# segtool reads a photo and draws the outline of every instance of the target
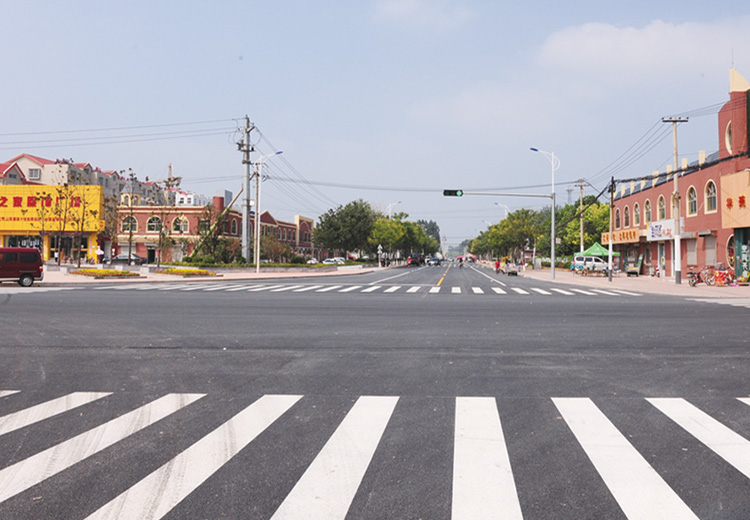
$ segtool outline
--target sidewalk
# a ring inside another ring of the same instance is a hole
[[[680,285],[676,284],[674,278],[663,278],[648,276],[628,276],[622,273],[613,276],[611,282],[607,276],[585,276],[579,275],[569,269],[557,268],[555,272],[554,283],[568,284],[593,287],[599,289],[613,289],[637,292],[700,298],[750,298],[750,286],[708,286],[702,283],[694,287],[689,286],[687,277],[683,276]],[[524,277],[542,281],[551,281],[551,274],[549,269],[535,270],[528,269],[518,275]]]

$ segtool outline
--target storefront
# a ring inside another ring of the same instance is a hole
[[[104,228],[102,217],[102,188],[98,186],[60,186],[15,185],[11,186],[0,186],[0,245],[7,247],[35,247],[41,251],[44,260],[58,257],[65,259],[87,258],[95,260],[98,247],[97,236]]]
[[[722,199],[721,203],[722,227],[733,230],[733,234],[728,238],[725,245],[727,262],[734,271],[737,277],[747,277],[750,271],[750,170],[745,170],[723,176],[721,180]]]

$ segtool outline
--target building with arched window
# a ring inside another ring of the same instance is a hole
[[[737,276],[750,275],[750,152],[748,132],[750,108],[750,84],[732,68],[730,72],[730,99],[718,112],[719,151],[708,155],[702,151],[697,161],[690,163],[685,158],[677,171],[671,166],[664,172],[655,172],[637,181],[620,184],[614,198],[613,209],[616,219],[619,212],[632,206],[634,212],[632,226],[614,230],[612,234],[613,249],[620,253],[621,268],[637,267],[641,274],[656,274],[674,277],[674,239],[679,225],[681,273],[703,266],[727,266],[733,268]],[[675,220],[675,204],[679,204],[679,224]],[[609,244],[609,233],[603,233],[602,244]],[[643,220],[636,219],[640,206],[644,209]],[[679,193],[674,198],[676,177]]]

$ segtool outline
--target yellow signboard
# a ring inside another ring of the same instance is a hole
[[[613,244],[620,243],[630,243],[639,242],[640,236],[638,228],[632,228],[634,229],[618,230],[613,232]],[[604,245],[609,244],[609,232],[605,232],[601,234],[601,243]]]
[[[0,186],[0,232],[17,232],[21,234],[27,234],[45,232],[73,231],[99,232],[102,216],[103,198],[101,186],[83,186],[13,185],[11,186]]]

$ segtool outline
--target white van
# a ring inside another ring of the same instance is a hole
[[[575,269],[579,270],[594,271],[603,271],[607,269],[607,262],[600,258],[601,257],[576,255],[574,258],[573,265]]]

